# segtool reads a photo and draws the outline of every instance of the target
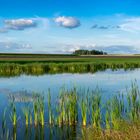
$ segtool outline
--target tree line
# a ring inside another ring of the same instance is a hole
[[[107,53],[102,51],[96,50],[76,50],[72,53],[75,55],[107,55]]]

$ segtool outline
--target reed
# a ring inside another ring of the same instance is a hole
[[[119,101],[116,95],[112,100],[111,105],[111,109],[110,116],[111,114],[112,127],[115,129],[119,129],[119,122],[121,118],[120,106]]]
[[[59,126],[62,126],[64,123],[64,116],[65,112],[64,101],[64,97],[63,93],[60,93],[58,101],[60,101],[58,103],[58,107],[56,109],[58,113],[58,115],[57,122]]]
[[[106,130],[111,129],[111,119],[110,115],[111,109],[110,105],[111,105],[110,101],[107,101],[105,107],[106,110],[105,115],[105,128],[108,129]]]
[[[32,116],[32,112],[33,111],[29,110],[29,122],[31,126],[33,123]]]
[[[132,85],[129,91],[127,91],[127,95],[120,93],[119,94],[112,97],[107,101],[106,102],[102,102],[102,97],[99,90],[97,89],[94,91],[90,92],[89,90],[85,91],[84,90],[84,94],[82,94],[75,88],[74,88],[70,90],[66,90],[65,88],[61,89],[61,90],[57,99],[58,102],[53,107],[50,90],[49,89],[47,98],[48,97],[47,101],[48,105],[46,110],[48,110],[48,122],[50,125],[55,124],[62,127],[63,128],[66,126],[71,127],[75,126],[78,124],[82,124],[83,128],[84,128],[88,127],[91,123],[93,129],[97,130],[97,133],[103,130],[107,132],[116,131],[120,131],[122,128],[122,123],[131,124],[138,123],[140,120],[140,93],[136,83],[132,83]],[[27,126],[32,124],[32,120],[37,130],[41,125],[42,133],[44,136],[45,123],[46,125],[45,118],[45,101],[44,96],[42,96],[38,94],[34,94],[33,97],[33,103],[29,106],[22,108],[25,120],[25,125]],[[11,112],[10,117],[11,121],[13,125],[13,138],[16,139],[16,132],[18,119],[17,118],[17,111],[14,96],[11,96],[12,102],[11,101],[10,112]],[[6,115],[6,111],[4,111],[3,119],[2,120],[3,134],[5,135],[6,120],[5,119]],[[52,108],[54,108],[56,111],[53,112]],[[32,118],[32,114],[33,116],[33,121]],[[84,133],[85,129],[83,129]]]
[[[96,90],[94,94],[93,92],[92,103],[91,102],[92,106],[92,119],[93,127],[97,128],[101,128],[100,123],[101,125],[101,97],[99,92],[97,91]]]
[[[53,124],[53,116],[51,102],[51,97],[50,90],[49,88],[48,95],[48,107],[49,119],[49,123],[50,125]]]
[[[81,111],[82,121],[82,125],[85,126],[86,126],[87,122],[87,104],[86,100],[82,99],[81,101],[81,105],[80,108],[81,106]]]
[[[2,134],[4,137],[6,130],[6,110],[5,108],[2,116]]]
[[[38,101],[39,105],[39,111],[40,121],[40,125],[43,126],[44,126],[45,122],[45,121],[44,117],[45,119],[44,114],[44,97],[41,96]]]
[[[72,90],[69,94],[68,100],[69,99],[67,102],[67,108],[68,106],[67,110],[69,110],[68,113],[69,123],[70,125],[75,124],[77,123],[78,113],[78,106],[77,95],[76,88],[74,88],[73,91]]]
[[[63,72],[72,73],[82,73],[89,72],[94,73],[98,71],[103,71],[109,68],[113,70],[116,70],[122,68],[125,70],[132,70],[135,68],[139,68],[140,66],[138,59],[136,60],[129,61],[127,60],[119,60],[118,58],[118,61],[112,61],[112,59],[108,59],[106,60],[105,58],[100,60],[100,62],[97,58],[97,61],[94,57],[94,61],[89,61],[90,59],[87,61],[79,60],[81,61],[75,62],[74,60],[66,63],[67,62],[63,63],[63,61],[58,62],[60,63],[54,62],[52,62],[48,63],[44,61],[38,62],[26,61],[4,62],[6,63],[2,62],[0,64],[0,75],[6,77],[14,76],[18,76],[23,74],[30,75],[42,75],[48,73],[52,73],[50,74],[57,73],[65,73]],[[81,62],[83,61],[84,63]]]
[[[38,101],[37,103],[36,99],[34,99],[33,104],[34,117],[34,125],[37,126],[38,124]]]
[[[8,130],[6,130],[4,134],[2,134],[4,133],[0,134],[0,139],[3,140],[13,140],[13,139],[10,135],[10,131]]]
[[[133,83],[132,84],[131,89],[128,94],[127,96],[128,104],[128,108],[129,112],[128,113],[130,114],[128,114],[131,120],[133,121],[137,121],[139,119],[140,115],[140,99],[139,101],[140,97],[140,93],[137,84],[136,86],[136,81]]]
[[[11,103],[11,111],[10,118],[14,127],[17,125],[17,117],[16,108],[14,100],[15,100],[13,96],[13,101]]]
[[[24,107],[22,110],[24,115],[25,121],[26,128],[29,124],[29,117],[30,111],[29,107]]]

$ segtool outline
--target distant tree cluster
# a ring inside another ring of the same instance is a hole
[[[75,50],[75,52],[73,52],[73,54],[78,55],[107,55],[107,53],[102,51],[96,50]]]

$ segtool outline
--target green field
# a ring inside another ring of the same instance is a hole
[[[115,64],[126,63],[139,63],[140,61],[140,55],[103,55],[85,56],[68,55],[62,54],[63,55],[59,54],[0,54],[0,61],[1,63],[6,62],[21,63],[21,64],[25,63],[38,62],[57,63],[111,63]]]

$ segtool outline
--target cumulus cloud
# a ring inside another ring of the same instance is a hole
[[[63,53],[72,53],[76,50],[82,49],[87,50],[91,50],[95,49],[96,45],[94,44],[90,45],[86,45],[74,44],[67,44],[67,46],[66,44],[62,50]]]
[[[128,18],[124,20],[122,24],[119,25],[121,30],[131,32],[140,32],[140,17],[131,17],[133,18]]]
[[[67,28],[72,29],[80,26],[80,22],[77,18],[71,17],[59,16],[61,17],[57,17],[55,20],[56,23],[61,26]]]
[[[126,45],[111,45],[109,46],[97,46],[98,49],[99,47],[99,49],[109,53],[112,54],[135,54],[140,53],[140,50],[135,47],[136,46]]]
[[[11,20],[6,20],[4,21],[5,25],[5,28],[13,30],[23,30],[28,28],[32,28],[37,26],[37,24],[34,20],[30,19],[9,19]]]
[[[6,41],[8,42],[4,41],[6,42],[0,42],[0,51],[3,52],[12,52],[26,50],[32,49],[31,45],[29,43],[19,42],[21,43],[11,42]]]
[[[119,29],[121,27],[118,25],[113,26],[109,25],[101,25],[95,24],[90,28],[93,29],[99,29],[103,30],[112,29]]]
[[[62,53],[67,53],[71,54],[72,53],[76,50],[82,49],[87,50],[100,50],[106,52],[110,54],[135,54],[140,53],[140,49],[136,48],[135,46],[129,45],[110,45],[100,46],[95,44],[91,45],[82,45],[78,44],[80,45],[68,44],[70,45],[65,45],[65,47],[62,51]]]

